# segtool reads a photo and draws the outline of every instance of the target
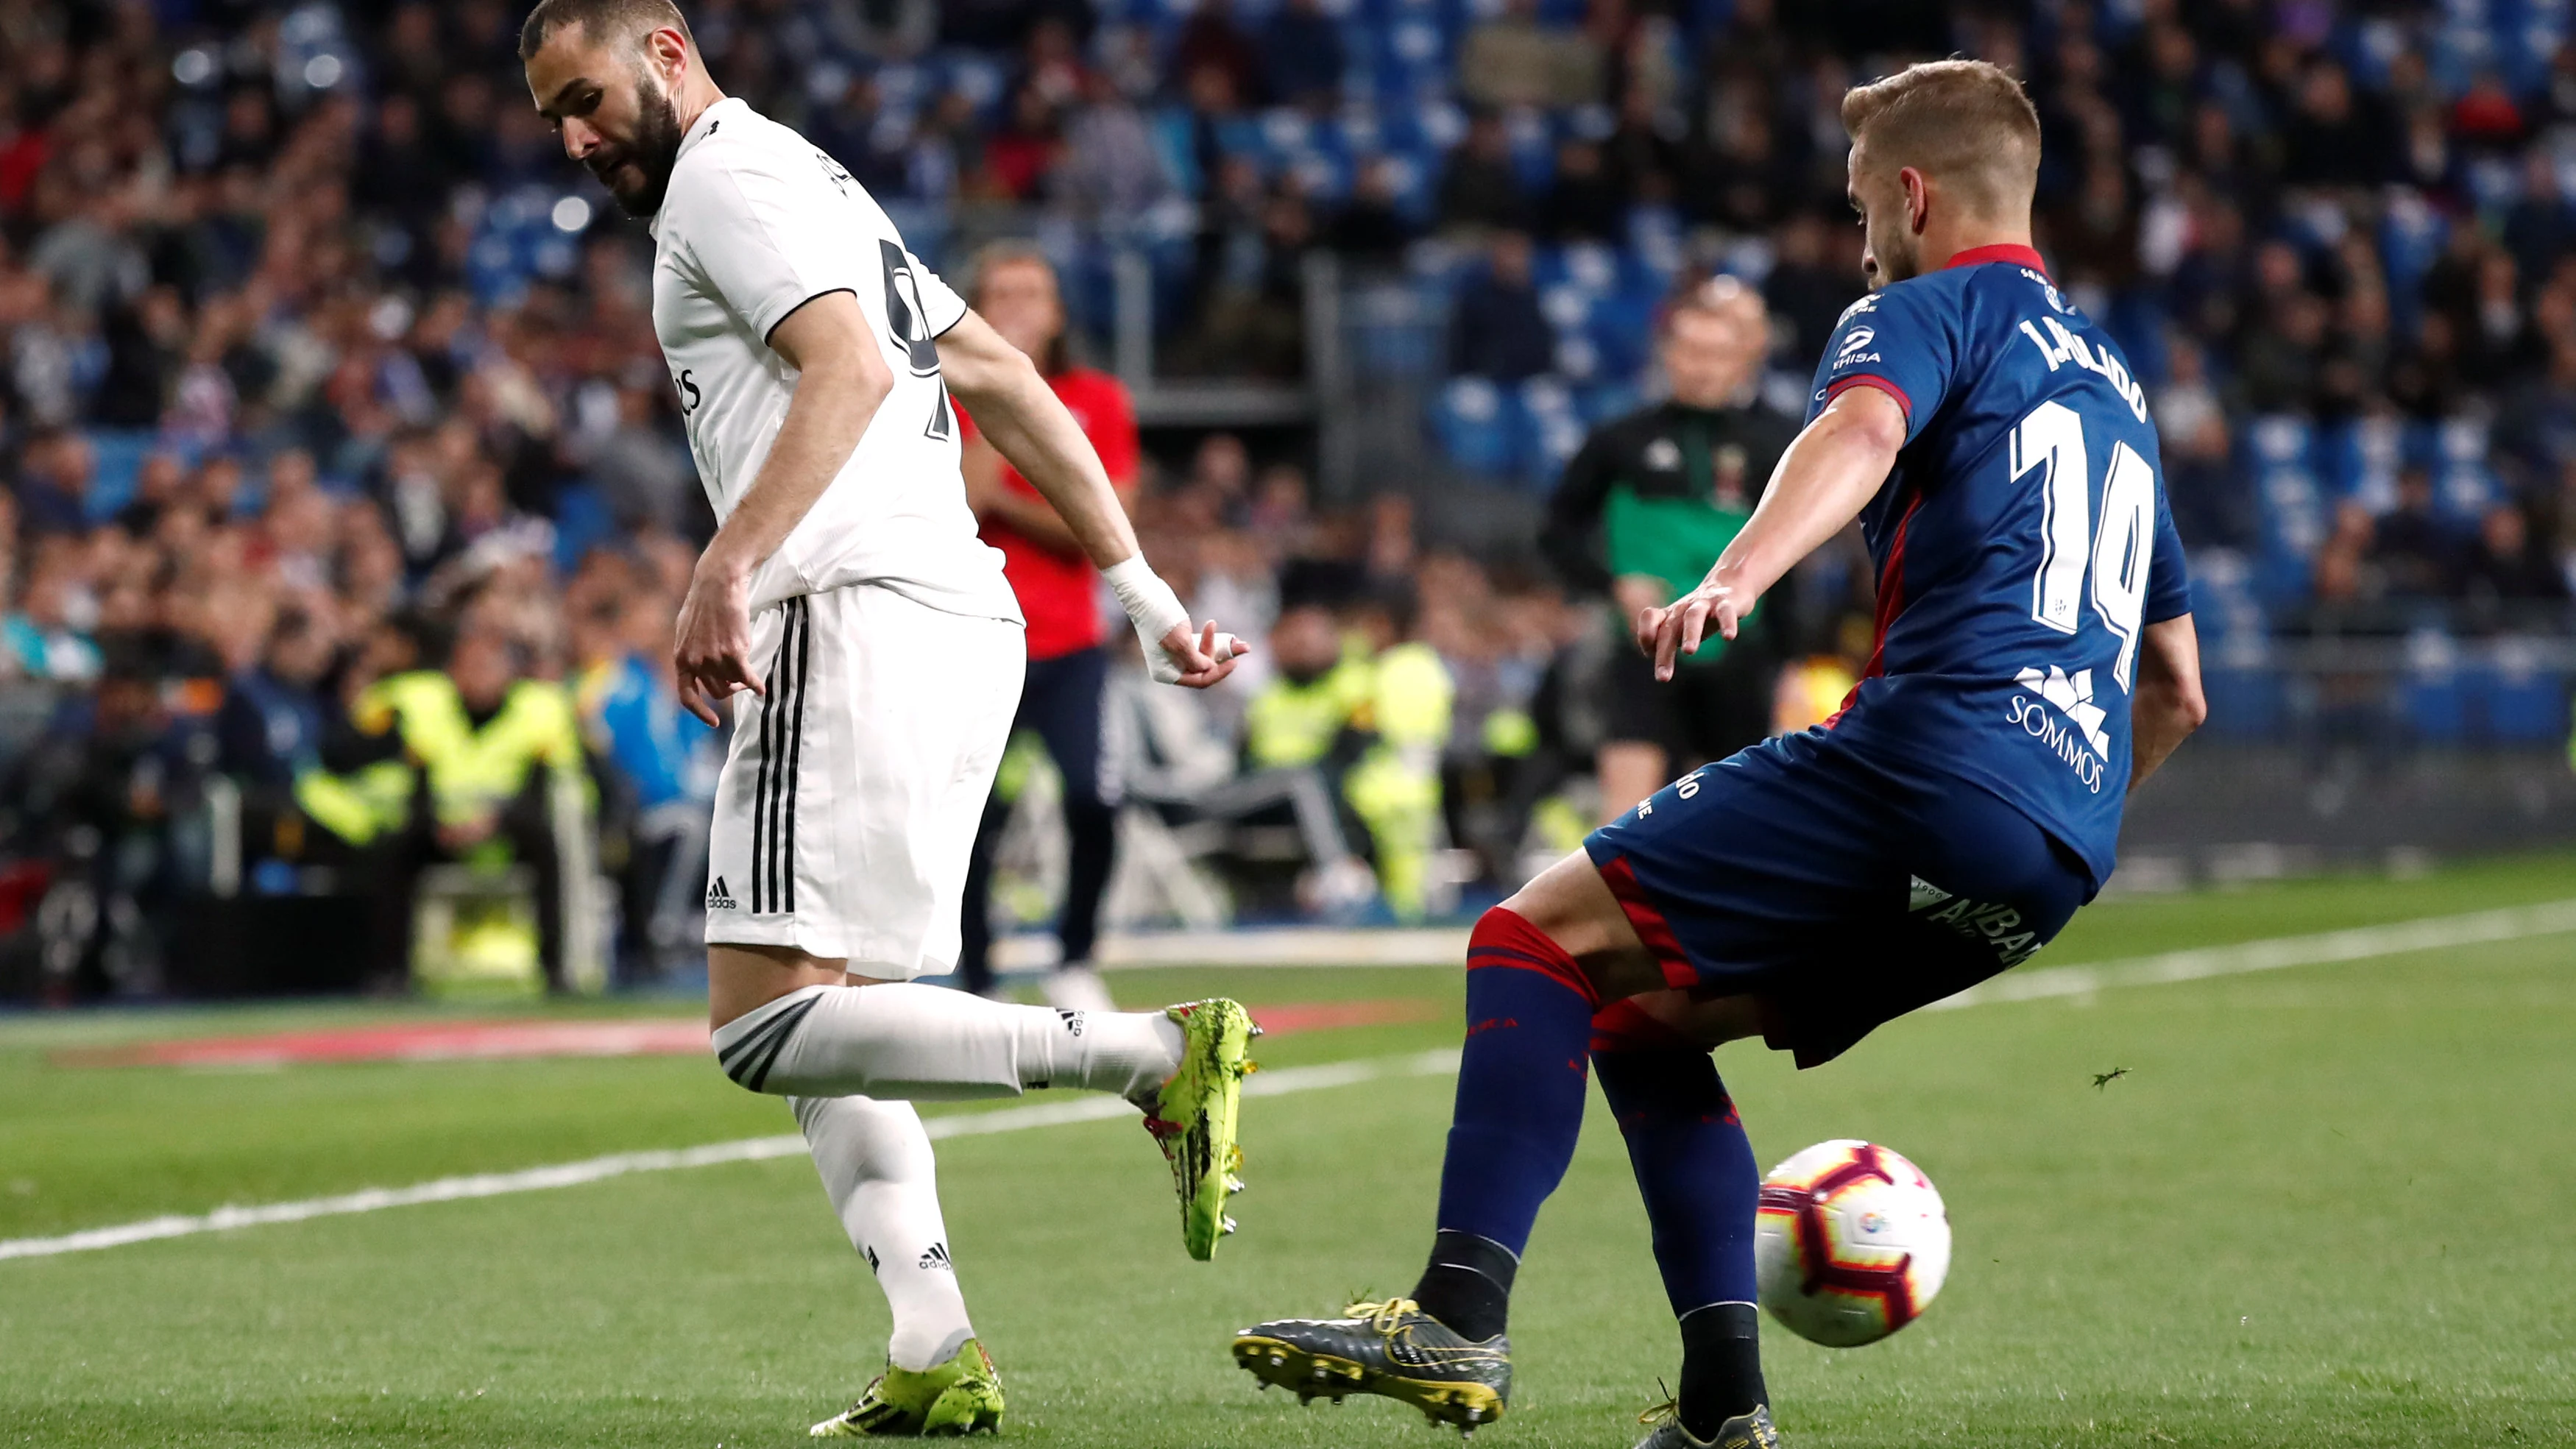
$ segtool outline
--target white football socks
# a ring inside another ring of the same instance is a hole
[[[1026,1088],[1052,1086],[1110,1092],[1133,1100],[1151,1091],[1177,1069],[1184,1041],[1180,1026],[1160,1013],[1075,1012],[991,1002],[964,992],[910,983],[806,987],[745,1014],[715,1030],[712,1043],[727,1074],[749,1090],[784,1096],[864,1096],[883,1099],[944,1100],[1018,1095]]]
[[[868,1261],[887,1299],[893,1322],[887,1361],[897,1367],[920,1372],[949,1361],[973,1333],[951,1258],[937,1193],[932,1146],[910,1103],[846,1096],[790,1099],[828,1197],[855,1248]]]

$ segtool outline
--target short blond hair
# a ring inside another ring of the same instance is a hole
[[[2026,215],[2034,192],[2041,148],[2039,116],[2018,81],[2000,67],[1981,60],[1953,59],[1921,63],[1847,91],[1840,108],[1841,122],[1856,145],[1866,141],[1872,169],[1914,167],[1981,215],[2010,220]]]

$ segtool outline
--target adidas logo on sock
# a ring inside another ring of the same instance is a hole
[[[943,1243],[933,1243],[921,1256],[918,1266],[925,1270],[953,1270],[948,1251]]]
[[[705,908],[711,910],[729,910],[736,909],[736,903],[730,894],[723,878],[719,875],[713,881],[706,894]]]
[[[880,1265],[878,1254],[873,1248],[865,1248],[863,1251],[873,1274],[878,1269]]]
[[[1058,1008],[1057,1013],[1071,1036],[1079,1037],[1083,1034],[1085,1027],[1085,1013],[1075,1010]]]

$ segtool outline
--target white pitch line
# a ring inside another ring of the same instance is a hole
[[[0,1260],[54,1256],[247,1227],[575,1186],[627,1175],[806,1155],[807,1145],[800,1135],[779,1135],[669,1150],[632,1152],[519,1171],[450,1177],[401,1188],[372,1188],[334,1196],[253,1206],[226,1206],[202,1215],[171,1215],[52,1237],[0,1240]],[[1255,1073],[1244,1085],[1245,1096],[1275,1096],[1345,1086],[1382,1078],[1444,1074],[1457,1070],[1458,1051],[1442,1050]],[[932,1139],[975,1136],[1135,1115],[1136,1109],[1118,1097],[1101,1095],[984,1112],[930,1117],[923,1124]]]
[[[2163,984],[2576,932],[2576,899],[2007,974],[1924,1008],[1934,1010],[2085,995],[2109,988]],[[802,1136],[775,1136],[671,1150],[628,1153],[521,1171],[445,1178],[405,1188],[369,1189],[338,1196],[247,1207],[225,1207],[203,1215],[173,1215],[53,1237],[0,1240],[0,1260],[60,1255],[244,1227],[573,1186],[624,1175],[804,1155]],[[1456,1071],[1458,1051],[1446,1049],[1416,1054],[1333,1063],[1255,1074],[1243,1087],[1248,1096],[1278,1096],[1392,1077],[1439,1075]],[[933,1140],[1117,1118],[1134,1109],[1115,1097],[1098,1096],[981,1113],[934,1117],[924,1123]]]
[[[2576,898],[2530,905],[2247,942],[2001,975],[1923,1009],[1930,1010],[2085,995],[2107,988],[2164,984],[2576,932]]]

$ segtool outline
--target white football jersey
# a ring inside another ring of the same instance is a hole
[[[964,301],[908,251],[888,216],[845,169],[793,131],[731,97],[709,107],[685,135],[656,221],[653,323],[679,398],[695,463],[716,516],[725,519],[758,476],[787,411],[799,373],[766,344],[772,329],[807,300],[834,291],[852,292],[869,321],[895,382],[843,468],[753,580],[752,608],[861,583],[881,584],[927,606],[954,613],[1021,621],[1016,599],[1001,570],[1001,553],[981,543],[959,471],[959,427],[943,383],[934,339],[964,317]]]

